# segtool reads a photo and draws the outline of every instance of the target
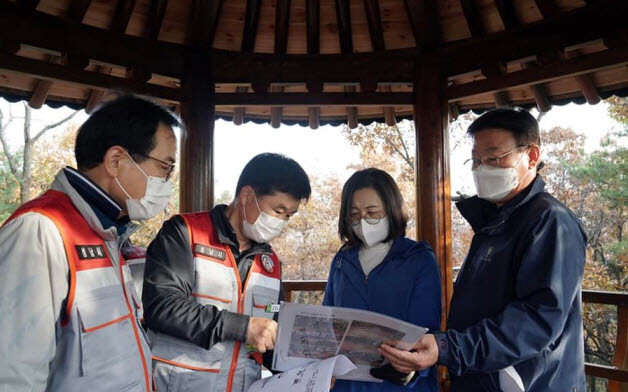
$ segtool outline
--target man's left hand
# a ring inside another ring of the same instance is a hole
[[[438,346],[434,335],[430,334],[426,334],[413,348],[410,352],[397,349],[386,344],[382,344],[379,349],[380,353],[384,356],[397,371],[404,373],[409,373],[413,371],[421,371],[434,365],[438,359]]]

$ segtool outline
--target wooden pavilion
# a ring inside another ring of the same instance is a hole
[[[555,104],[574,102],[594,104],[611,95],[628,96],[628,0],[0,0],[0,95],[9,100],[28,100],[32,107],[64,105],[91,111],[114,90],[130,91],[160,99],[180,112],[187,129],[182,140],[181,211],[208,209],[213,203],[213,134],[215,117],[228,119],[239,125],[245,121],[266,122],[277,128],[281,123],[302,123],[316,129],[320,124],[345,123],[354,128],[360,122],[384,121],[391,125],[401,118],[413,118],[417,129],[417,236],[432,243],[442,269],[444,315],[452,292],[448,123],[462,111],[511,105],[534,106],[544,113]],[[588,373],[628,383],[628,362],[628,295],[585,292],[585,301],[618,305],[618,338],[613,367],[588,365]],[[293,283],[289,290],[320,289],[320,284]],[[620,384],[611,382],[611,389],[620,390]]]

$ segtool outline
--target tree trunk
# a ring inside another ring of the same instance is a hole
[[[32,109],[24,102],[25,113],[23,130],[24,132],[24,140],[23,165],[20,186],[20,202],[22,204],[30,200],[30,190],[32,167],[33,144],[31,138],[31,129]]]
[[[22,180],[20,186],[20,200],[21,204],[25,203],[30,200],[31,177],[32,173],[32,164],[33,148],[33,144],[30,140],[25,143],[23,155],[23,159]]]

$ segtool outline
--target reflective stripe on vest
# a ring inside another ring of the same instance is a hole
[[[69,269],[69,290],[56,344],[56,355],[51,364],[47,391],[110,391],[114,390],[151,391],[150,353],[145,335],[139,324],[139,300],[135,295],[130,271],[121,256],[119,269],[111,257],[110,252],[100,236],[92,230],[66,194],[58,191],[50,190],[41,196],[21,206],[5,223],[27,213],[33,212],[46,216],[55,224],[63,241]]]
[[[266,305],[278,303],[281,280],[281,266],[275,253],[256,255],[245,283],[241,281],[236,261],[229,246],[221,243],[217,237],[208,212],[180,214],[187,227],[194,258],[194,285],[191,295],[196,302],[203,305],[211,305],[223,310],[259,317],[273,318],[273,314],[265,312]],[[236,341],[221,342],[206,350],[194,344],[164,334],[154,333],[155,338],[152,343],[153,359],[158,362],[194,371],[200,382],[202,378],[207,391],[245,392],[253,382],[258,379],[261,369],[258,363],[250,357],[242,342]],[[166,387],[161,382],[168,384],[168,391],[176,384],[177,371],[169,373],[167,378],[160,382],[160,373],[157,362],[154,369],[157,374],[156,382],[158,389]],[[190,380],[191,374],[186,374],[186,380]]]

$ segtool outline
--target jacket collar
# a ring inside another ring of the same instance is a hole
[[[517,196],[499,208],[493,203],[487,201],[474,196],[457,203],[456,206],[464,218],[469,222],[475,233],[483,233],[493,235],[502,233],[504,229],[505,223],[513,212],[525,204],[537,195],[544,192],[545,188],[545,183],[541,176],[537,175],[533,182]]]
[[[402,254],[407,250],[407,246],[405,243],[403,235],[393,239],[393,243],[389,252],[384,259],[380,265],[382,265]],[[360,271],[362,271],[360,266],[358,252],[359,254],[359,247],[340,249],[338,260],[342,263],[341,259],[348,262]]]
[[[57,175],[54,180],[51,189],[64,193],[70,198],[73,204],[84,218],[92,230],[94,230],[104,241],[119,241],[121,243],[129,237],[140,226],[132,222],[125,225],[126,230],[122,236],[118,234],[118,230],[116,225],[112,225],[104,227],[103,223],[96,212],[94,208],[68,180],[68,175],[65,169],[62,169]]]

